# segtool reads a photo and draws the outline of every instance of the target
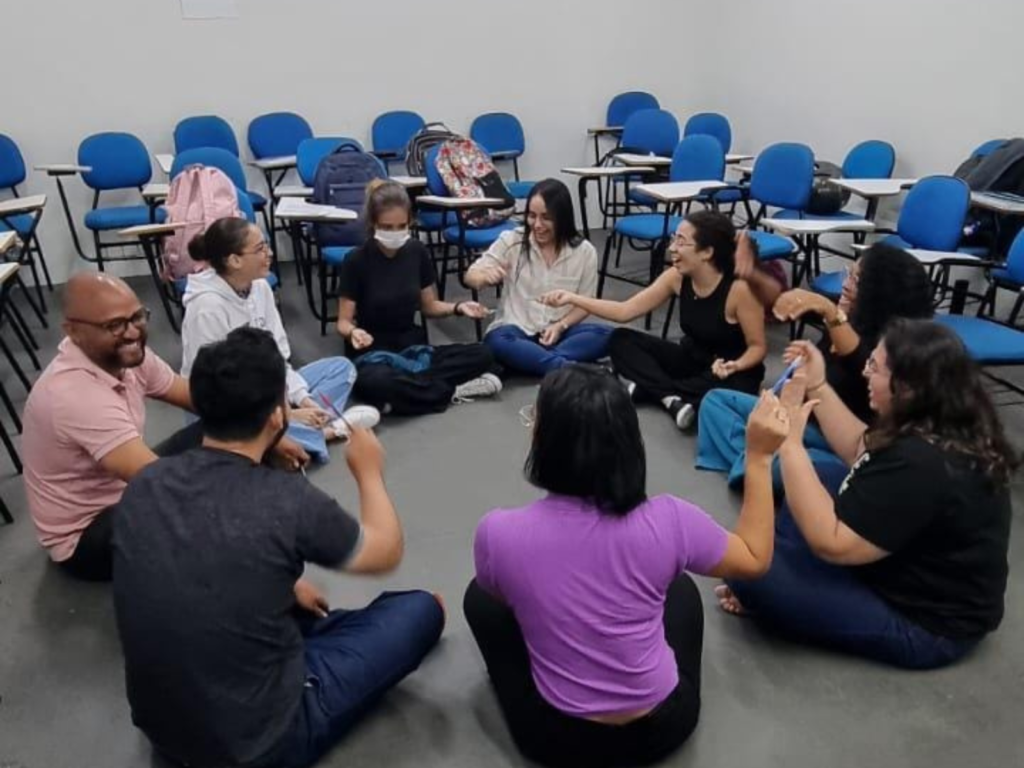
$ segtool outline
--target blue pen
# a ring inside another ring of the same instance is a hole
[[[798,358],[791,362],[772,388],[772,392],[778,397],[781,393],[782,389],[787,381],[793,376],[796,370],[802,364],[802,358]]]

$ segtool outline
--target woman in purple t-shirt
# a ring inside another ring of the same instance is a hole
[[[474,546],[476,577],[466,592],[464,608],[515,742],[526,757],[547,766],[611,766],[647,764],[661,759],[684,742],[695,726],[699,715],[703,614],[699,593],[686,571],[712,576],[739,575],[749,578],[766,571],[772,559],[774,514],[770,475],[771,458],[788,432],[788,415],[771,393],[764,394],[749,422],[745,501],[734,533],[727,532],[698,507],[667,494],[647,499],[645,451],[634,406],[623,384],[603,370],[574,364],[546,376],[535,406],[533,444],[525,466],[530,481],[550,495],[520,509],[497,509],[486,515],[477,528]]]

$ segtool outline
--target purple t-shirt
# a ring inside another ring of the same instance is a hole
[[[623,713],[654,707],[665,699],[678,684],[678,671],[673,653],[664,636],[663,617],[667,588],[681,572],[707,573],[720,563],[726,551],[728,532],[696,506],[669,495],[654,497],[621,518],[601,513],[578,498],[553,495],[522,508],[493,510],[482,519],[476,531],[474,549],[477,583],[513,608],[528,647],[534,681],[545,700],[564,713],[583,717]]]

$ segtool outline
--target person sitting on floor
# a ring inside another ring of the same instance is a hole
[[[804,341],[790,345],[787,358],[802,357],[804,364],[782,394],[790,410],[790,433],[780,452],[786,502],[778,521],[775,557],[769,572],[758,580],[731,579],[717,589],[723,609],[733,613],[748,612],[756,621],[791,638],[907,668],[921,669],[945,666],[964,656],[1001,623],[1008,572],[1007,555],[1012,512],[1008,483],[1018,463],[974,362],[952,330],[928,321],[899,319],[892,322],[864,366],[869,402],[878,419],[870,429],[847,408],[825,378],[825,360],[816,346]],[[812,409],[832,450],[850,465],[849,475],[831,465],[814,468],[802,436]]]
[[[479,319],[487,316],[488,310],[477,302],[441,302],[437,296],[437,280],[431,255],[423,243],[410,237],[411,202],[404,188],[398,182],[375,180],[368,185],[364,218],[369,231],[366,243],[349,254],[341,265],[338,332],[345,340],[347,352],[356,362],[360,374],[356,382],[356,396],[387,414],[408,415],[443,412],[454,402],[496,395],[503,388],[500,379],[490,372],[495,363],[487,347],[477,343],[428,346],[425,326],[416,324],[417,311],[425,318],[458,316]]]
[[[690,214],[677,228],[668,249],[673,264],[652,284],[623,302],[597,299],[558,289],[541,297],[545,304],[558,307],[571,305],[585,312],[624,324],[646,314],[678,297],[679,321],[684,336],[677,344],[637,330],[619,328],[610,336],[609,351],[614,370],[626,381],[634,400],[659,402],[664,406],[680,429],[690,428],[704,395],[717,386],[755,394],[764,376],[765,338],[764,308],[744,280],[734,277],[734,256],[737,246],[736,232],[730,219],[717,211],[700,211]]]
[[[841,400],[859,420],[869,425],[873,419],[862,374],[866,362],[887,324],[895,317],[927,319],[933,316],[933,288],[925,269],[912,255],[891,245],[878,243],[866,250],[847,272],[838,302],[834,303],[826,296],[802,289],[789,290],[776,300],[773,311],[781,321],[799,321],[813,315],[820,319],[826,330],[818,346],[825,360],[825,378]],[[756,403],[756,396],[749,394],[721,389],[710,392],[703,401],[698,420],[698,445],[696,465],[700,469],[728,472],[728,484],[738,488],[742,481],[744,437],[746,419]],[[812,422],[805,432],[806,445],[815,463],[843,463],[830,450],[820,430]]]
[[[502,285],[504,289],[497,312],[487,331],[484,342],[492,351],[497,361],[508,368],[536,376],[541,376],[570,362],[593,362],[606,356],[610,327],[584,322],[588,313],[580,309],[557,310],[537,302],[541,294],[558,289],[572,291],[584,296],[595,296],[598,280],[598,257],[593,245],[577,232],[571,195],[563,182],[547,179],[537,183],[528,195],[525,227],[504,233],[469,269],[464,278],[465,284],[474,289]]]
[[[152,450],[144,442],[147,396],[187,410],[192,408],[187,382],[146,346],[149,314],[132,289],[121,279],[101,273],[81,273],[71,277],[64,290],[64,337],[54,358],[35,383],[25,405],[23,443],[25,489],[29,508],[41,544],[65,571],[81,579],[100,581],[110,580],[111,558],[112,507],[120,500],[127,482],[158,456],[178,452],[199,443],[199,427],[185,429]],[[308,459],[300,448],[288,442],[285,459],[296,467]]]
[[[232,329],[247,326],[268,330],[274,337],[286,362],[291,356],[290,345],[267,278],[272,254],[260,228],[240,218],[229,217],[218,220],[189,243],[190,256],[195,261],[208,263],[210,268],[189,276],[183,299],[185,314],[182,326],[182,375],[187,379],[201,346],[224,339]],[[353,364],[343,357],[329,357],[309,364],[296,371],[288,364],[287,371],[288,400],[291,406],[288,436],[304,446],[319,462],[328,461],[327,440],[346,439],[352,426],[371,428],[379,422],[379,413],[369,406],[358,406],[342,413],[352,391],[357,372]]]
[[[383,481],[384,452],[373,433],[357,427],[350,434],[345,456],[359,491],[360,517],[358,521],[304,477],[268,468],[260,462],[287,428],[286,365],[276,340],[266,331],[242,327],[198,351],[190,378],[192,397],[203,424],[203,446],[149,465],[130,482],[119,506],[114,539],[114,599],[132,719],[162,755],[180,765],[306,768],[328,750],[390,689],[415,669],[440,638],[445,616],[438,598],[424,591],[386,592],[362,610],[331,610],[323,593],[301,578],[306,562],[358,574],[386,573],[397,567],[403,556],[403,530]]]
[[[474,547],[476,574],[465,595],[464,609],[515,744],[527,758],[547,766],[636,766],[659,761],[685,741],[695,727],[699,716],[703,618],[700,594],[688,573],[754,578],[766,571],[772,559],[774,514],[770,477],[771,458],[787,433],[788,413],[769,392],[750,418],[746,498],[734,533],[729,533],[695,505],[669,495],[647,498],[645,450],[635,409],[625,388],[610,372],[593,366],[571,365],[551,373],[543,380],[532,417],[534,438],[525,470],[530,481],[550,495],[523,508],[491,510],[477,525]]]

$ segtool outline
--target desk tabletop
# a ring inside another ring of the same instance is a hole
[[[143,198],[150,199],[160,199],[165,198],[169,195],[170,187],[170,183],[150,183],[143,187],[142,194]]]
[[[583,167],[566,167],[561,169],[561,173],[587,178],[601,178],[617,176],[632,175],[639,173],[649,173],[657,170],[652,166],[587,166]]]
[[[12,231],[7,231],[0,234],[0,254],[5,254],[11,249],[19,244],[20,242],[16,233]]]
[[[936,251],[921,249],[909,249],[907,252],[924,265],[941,264],[953,264],[963,266],[986,266],[993,263],[989,260],[972,254],[957,252]]]
[[[623,133],[623,126],[598,126],[589,128],[587,130],[588,135],[615,135]]]
[[[66,175],[75,175],[92,171],[92,167],[75,164],[44,164],[34,166],[35,170],[45,172],[49,175],[53,176]]]
[[[662,156],[631,153],[621,153],[613,156],[616,161],[629,166],[641,166],[645,165],[649,166],[662,167],[671,165],[672,158]]]
[[[836,185],[849,190],[862,197],[879,197],[894,196],[917,183],[917,179],[909,178],[875,179],[840,178],[831,180]]]
[[[249,164],[262,170],[273,170],[286,169],[296,167],[297,163],[297,158],[294,154],[289,156],[284,156],[267,158],[251,161]]]
[[[118,234],[123,237],[136,238],[161,236],[170,234],[176,230],[185,228],[188,225],[184,222],[173,223],[169,222],[156,223],[133,226],[125,229],[119,230]]]
[[[39,194],[30,196],[8,199],[0,203],[0,216],[9,216],[17,214],[34,212],[41,209],[46,205],[46,194]]]
[[[974,206],[998,213],[1013,215],[1024,215],[1024,201],[1018,201],[995,194],[980,192],[975,192],[971,194],[971,202]]]
[[[168,175],[171,173],[175,155],[168,153],[160,153],[154,155],[154,158],[163,172]]]
[[[9,263],[0,264],[0,284],[5,284],[16,275],[20,267],[20,265],[16,262],[7,262]]]
[[[282,219],[304,221],[352,221],[358,218],[357,212],[347,209],[332,206],[309,203],[299,197],[285,197],[280,199],[275,209],[275,217]]]
[[[457,198],[428,195],[417,197],[417,204],[454,209],[477,208],[507,208],[507,201],[499,198]]]
[[[755,156],[751,154],[737,153],[727,153],[725,156],[725,160],[726,164],[736,164],[755,159]]]
[[[859,231],[868,232],[875,229],[875,224],[867,219],[838,219],[834,220],[816,219],[773,219],[769,218],[760,222],[766,227],[774,230],[779,233],[796,235],[805,234],[823,234],[835,232]]]
[[[673,182],[642,184],[636,187],[637,192],[651,197],[663,202],[678,202],[692,199],[700,196],[704,191],[718,189],[729,186],[725,182],[718,180],[703,180],[705,181]]]
[[[312,196],[314,189],[310,187],[299,185],[280,185],[274,188],[274,197],[279,198],[291,197],[304,198]]]
[[[398,175],[396,176],[391,176],[390,180],[395,181],[407,189],[427,187],[427,180],[425,176],[418,176]]]

